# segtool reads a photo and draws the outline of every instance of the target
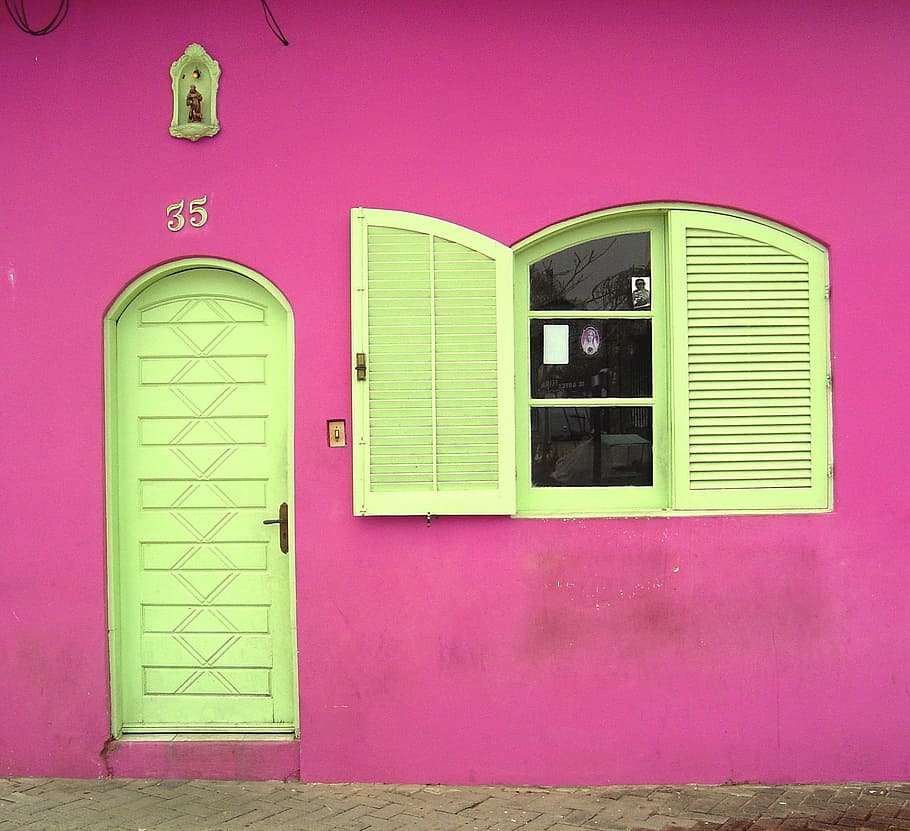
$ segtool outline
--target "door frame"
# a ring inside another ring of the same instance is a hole
[[[201,267],[224,270],[253,281],[269,293],[285,311],[287,320],[286,334],[288,407],[287,417],[288,501],[290,506],[288,531],[291,544],[288,579],[290,620],[292,676],[294,707],[294,736],[300,738],[296,596],[296,570],[294,478],[294,349],[295,343],[293,309],[284,294],[264,276],[236,262],[212,257],[192,257],[166,262],[138,276],[125,287],[106,310],[103,318],[105,491],[109,671],[108,686],[112,737],[121,738],[123,723],[121,705],[116,691],[121,665],[119,538],[118,459],[117,324],[124,311],[143,290],[164,279],[187,270]],[[231,733],[220,734],[226,740],[231,739]]]

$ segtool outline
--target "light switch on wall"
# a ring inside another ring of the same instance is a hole
[[[328,437],[328,445],[331,447],[342,447],[346,446],[346,433],[344,420],[329,420],[327,423]]]

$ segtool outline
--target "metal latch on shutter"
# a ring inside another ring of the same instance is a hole
[[[356,377],[358,381],[366,381],[366,373],[367,367],[366,362],[365,353],[356,353],[356,363],[355,367],[356,373]]]

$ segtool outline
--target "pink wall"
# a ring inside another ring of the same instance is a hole
[[[481,3],[270,3],[292,44],[284,49],[267,29],[258,3],[221,0],[75,3],[63,27],[47,38],[27,38],[0,14],[0,193],[0,343],[3,355],[0,573],[0,775],[287,776],[318,780],[544,783],[890,780],[910,778],[910,613],[907,557],[909,456],[904,448],[910,244],[907,223],[910,8],[903,2]],[[836,512],[829,515],[563,521],[492,518],[352,519],[351,455],[325,446],[325,419],[350,416],[348,210],[359,204],[442,216],[509,243],[561,218],[612,205],[660,199],[715,203],[767,215],[825,241],[832,254]],[[297,428],[298,580],[301,730],[299,760],[246,748],[230,755],[131,748],[100,759],[108,734],[103,468],[102,315],[126,283],[159,262],[197,254],[233,259],[269,276],[289,297],[297,320]],[[222,64],[221,135],[195,144],[170,138],[169,64],[197,40]],[[209,223],[174,235],[163,225],[166,204],[208,195]],[[48,1],[28,4],[33,20],[57,5]]]

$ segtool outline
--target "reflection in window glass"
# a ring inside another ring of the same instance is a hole
[[[549,256],[530,266],[530,310],[649,310],[651,302],[650,233],[641,232],[607,237],[583,243]]]
[[[556,398],[651,397],[652,390],[651,319],[531,319],[530,324],[530,354],[531,394],[533,398]]]
[[[536,487],[606,486],[651,486],[653,482],[652,457],[652,412],[650,407],[541,407],[531,409],[532,485]]]

